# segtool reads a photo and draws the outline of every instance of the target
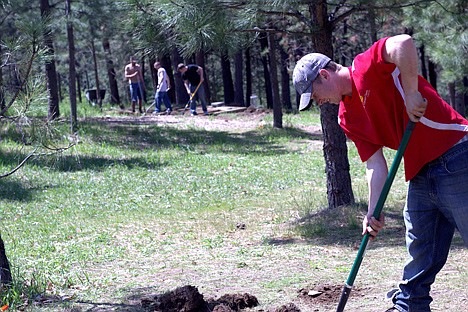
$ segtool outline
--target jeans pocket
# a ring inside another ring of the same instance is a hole
[[[461,173],[466,171],[467,175],[468,173],[468,144],[461,143],[465,146],[465,148],[455,151],[452,154],[446,155],[445,160],[445,169],[450,173]]]

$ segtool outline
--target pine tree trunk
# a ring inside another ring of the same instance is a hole
[[[273,128],[282,128],[282,108],[280,100],[279,91],[279,87],[277,71],[276,45],[274,32],[269,32],[267,36],[269,45],[270,67],[271,78],[273,101]]]
[[[81,83],[81,76],[78,72],[77,74],[77,94],[79,103],[82,103],[82,94],[81,90],[82,92]]]
[[[431,61],[429,59],[428,63],[429,79],[429,81],[430,83],[435,90],[437,90],[437,74],[435,68],[435,64]]]
[[[246,66],[245,64],[246,72],[246,100],[245,102],[247,107],[251,106],[250,97],[252,94],[252,76],[251,57],[251,48],[247,48],[245,51],[245,60]]]
[[[269,67],[269,61],[268,57],[266,53],[261,53],[261,61],[263,66],[263,70],[265,86],[264,91],[265,89],[266,95],[267,108],[272,109],[273,107],[273,97],[271,87],[272,89]],[[260,42],[261,51],[264,51],[268,49],[268,41],[267,36],[264,32],[258,36],[259,44]]]
[[[6,106],[4,90],[3,77],[3,66],[0,66],[0,111],[2,111]],[[0,55],[2,55],[2,45],[0,44]],[[1,43],[1,32],[0,34],[0,41]]]
[[[425,49],[424,45],[421,45],[420,49],[419,47],[420,57],[421,69],[422,77],[427,80],[427,70],[425,56]]]
[[[463,98],[464,108],[465,108],[463,116],[464,116],[465,118],[468,113],[468,77],[466,76],[464,76],[463,79],[464,90],[463,94]]]
[[[51,32],[46,29],[43,35],[45,45],[47,50],[45,54],[51,58],[45,63],[46,78],[47,82],[48,102],[48,119],[51,120],[55,119],[60,116],[59,107],[59,97],[57,79],[57,73],[55,63],[55,53],[53,45],[53,40]],[[50,8],[48,0],[40,0],[40,5],[41,15],[44,20],[50,15]]]
[[[338,112],[339,106],[332,104],[322,104],[320,112],[321,122],[323,134],[325,167],[327,178],[327,189],[328,205],[330,209],[344,205],[349,205],[355,203],[349,170],[349,163],[346,142],[346,138],[343,131],[337,121]],[[321,0],[316,3],[310,5],[310,12],[315,13],[313,22],[318,26],[318,31],[312,39],[315,47],[315,51],[327,55],[333,59],[332,36],[333,30],[328,19],[327,8],[327,4],[325,0]]]
[[[174,76],[171,63],[171,59],[169,55],[164,55],[161,59],[161,66],[166,69],[166,73],[169,79],[171,88],[168,91],[168,95],[170,99],[171,103],[175,103],[175,99]],[[157,72],[155,72],[156,78],[156,84],[157,82]],[[152,65],[151,68],[155,68]]]
[[[338,125],[337,118],[339,106],[332,104],[323,104],[321,107],[321,119],[324,141],[324,155],[327,178],[327,195],[329,208],[333,208],[345,205],[355,204],[349,172],[349,164],[346,143],[346,138],[343,131]]]
[[[450,106],[456,110],[456,96],[455,85],[452,81],[451,83],[448,83],[447,88],[448,88],[449,100]]]
[[[74,40],[73,25],[71,21],[71,0],[66,0],[66,14],[68,19],[67,22],[67,33],[69,56],[69,94],[71,114],[70,118],[71,126],[71,130],[73,134],[77,129],[77,112],[76,89],[76,75],[75,52],[75,45]]]
[[[243,55],[242,50],[239,50],[235,55],[234,61],[235,75],[235,83],[234,104],[237,106],[245,106],[244,100],[243,75]]]
[[[98,72],[98,68],[96,52],[94,41],[94,36],[91,40],[92,55],[93,59],[94,69],[95,80],[96,92],[96,100],[99,107],[102,108],[102,102],[100,88],[100,84]]]
[[[107,72],[109,85],[110,105],[115,104],[120,105],[121,102],[118,89],[118,85],[116,77],[115,67],[112,58],[109,39],[107,36],[103,36],[103,47],[106,57],[106,62]]]
[[[180,73],[176,72],[174,76],[174,81],[176,96],[176,103],[185,106],[189,100],[189,96],[185,87],[182,79]],[[183,63],[183,60],[179,52],[175,47],[172,51],[172,67],[176,70],[179,63]]]
[[[224,103],[227,105],[231,104],[234,100],[234,89],[232,76],[230,62],[229,57],[226,52],[221,55],[221,63],[222,75],[224,91]]]
[[[211,104],[211,93],[210,82],[208,72],[211,70],[208,68],[206,68],[205,58],[205,54],[203,50],[198,52],[197,52],[195,56],[195,64],[203,68],[204,74],[204,81],[203,85],[205,90],[206,98],[209,104],[210,102]]]
[[[1,235],[0,236],[0,286],[3,285],[8,285],[12,283],[12,279],[10,267],[8,259],[7,259],[5,247]]]
[[[281,59],[281,65],[280,69],[281,75],[281,96],[282,106],[288,111],[292,111],[291,95],[290,88],[290,76],[288,70],[289,55],[286,52],[283,47],[279,48]]]

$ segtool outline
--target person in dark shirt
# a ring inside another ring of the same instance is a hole
[[[206,96],[205,91],[203,86],[204,76],[203,68],[197,65],[193,64],[186,65],[182,63],[178,65],[177,69],[181,76],[190,97],[195,91],[198,88],[195,94],[190,103],[190,107],[191,115],[193,116],[197,115],[196,108],[196,102],[197,98],[200,101],[204,115],[208,115],[207,106]]]

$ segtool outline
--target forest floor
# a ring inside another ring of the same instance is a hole
[[[305,238],[290,229],[311,220],[297,219],[298,211],[291,211],[291,220],[283,223],[273,212],[269,214],[270,207],[262,207],[260,202],[255,209],[238,207],[234,211],[218,212],[184,220],[185,231],[169,233],[159,224],[140,230],[133,227],[119,229],[119,237],[130,237],[135,234],[154,233],[154,239],[159,249],[155,250],[156,258],[126,260],[122,263],[97,265],[91,269],[95,273],[118,272],[120,279],[148,287],[126,287],[122,292],[122,285],[108,288],[109,294],[93,302],[72,301],[72,310],[66,309],[61,311],[116,311],[125,312],[148,311],[175,312],[231,312],[235,311],[264,312],[322,312],[335,311],[345,282],[360,243],[359,229],[352,233],[346,229],[346,223],[360,211],[345,212],[339,209],[328,215],[326,211],[307,217],[331,220],[330,227],[317,235]],[[388,211],[386,228],[368,250],[345,311],[368,312],[384,311],[392,305],[384,298],[387,291],[397,285],[406,256],[404,241],[404,226],[400,216],[401,201]],[[127,111],[118,116],[95,117],[89,119],[108,124],[152,124],[186,130],[195,129],[234,133],[246,133],[272,124],[272,112],[264,109],[249,109],[233,113],[192,116],[188,112],[174,111],[171,115],[133,114]],[[466,266],[467,252],[463,247],[460,237],[456,236],[448,263],[440,274],[432,292],[435,302],[432,307],[433,311],[459,312],[468,305],[468,298],[465,285],[468,281]],[[299,140],[317,152],[322,149],[321,128],[317,125],[293,125],[311,135],[312,140]],[[208,239],[192,233],[191,231],[207,234]],[[288,120],[287,116],[284,120],[287,126]]]

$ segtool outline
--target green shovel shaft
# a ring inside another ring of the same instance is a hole
[[[375,208],[373,215],[376,219],[379,219],[381,213],[385,202],[403,156],[415,125],[415,122],[409,121],[408,123],[399,147],[396,153],[395,158],[388,174]],[[346,284],[343,289],[338,307],[336,312],[343,312],[345,306],[352,288],[364,256],[370,236],[367,232],[363,237],[362,241],[355,260],[347,280]]]

